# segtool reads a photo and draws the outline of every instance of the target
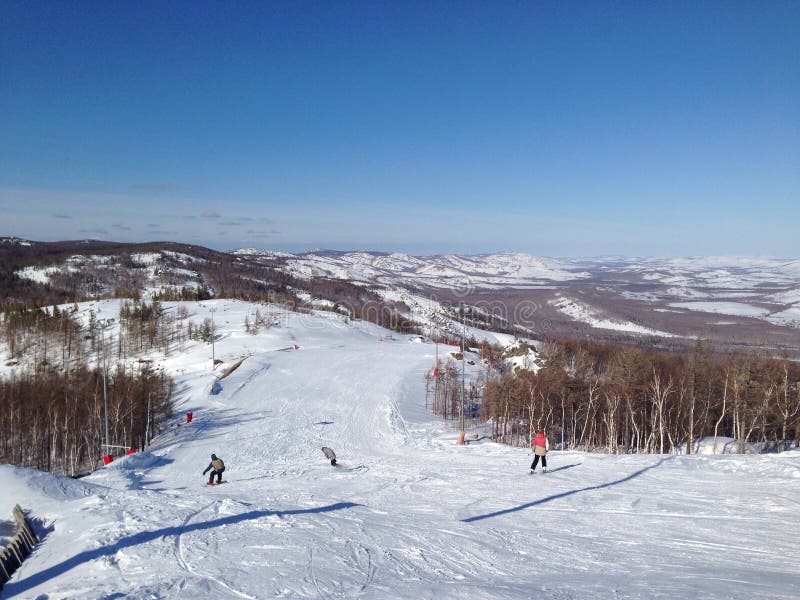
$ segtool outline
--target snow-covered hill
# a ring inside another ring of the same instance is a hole
[[[197,289],[203,280],[200,274],[188,265],[205,262],[204,258],[168,250],[163,250],[156,252],[137,252],[126,254],[99,255],[93,254],[74,254],[62,262],[44,266],[27,266],[15,272],[18,277],[50,285],[62,277],[86,272],[95,273],[98,282],[119,280],[120,276],[127,274],[134,280],[143,296],[147,298],[153,294],[167,290],[178,291],[184,288]],[[107,294],[114,292],[114,285],[98,283],[96,293]]]
[[[177,379],[179,416],[148,452],[120,459],[89,477],[78,480],[0,465],[0,491],[6,510],[18,501],[38,524],[42,542],[5,588],[3,598],[372,598],[795,598],[800,594],[799,551],[795,540],[800,489],[800,454],[725,456],[613,456],[554,451],[548,456],[551,472],[529,476],[529,452],[479,440],[464,447],[455,446],[456,433],[425,411],[424,373],[432,367],[435,347],[361,322],[348,323],[333,313],[283,313],[279,324],[253,336],[243,332],[242,321],[257,305],[221,300],[186,304],[191,318],[204,319],[213,307],[219,329],[215,355],[225,362],[212,372],[210,346],[196,343],[157,362]],[[224,459],[226,485],[207,488],[202,474],[212,452]],[[333,469],[319,450],[324,445],[336,449],[341,465]],[[222,380],[219,375],[244,357],[241,365]],[[195,417],[189,425],[182,416],[190,410]]]
[[[61,298],[82,294],[84,298],[138,290],[144,299],[155,294],[168,297],[200,297],[233,290],[241,297],[267,296],[277,288],[296,303],[354,314],[365,306],[358,296],[372,294],[370,303],[400,301],[411,309],[407,315],[403,306],[392,307],[411,325],[432,333],[455,335],[454,312],[464,303],[472,316],[483,315],[488,318],[473,320],[474,326],[512,336],[578,338],[593,337],[599,341],[652,342],[672,351],[702,336],[721,348],[735,349],[765,345],[778,352],[800,357],[800,260],[742,257],[549,259],[520,253],[418,256],[396,253],[320,251],[298,254],[248,248],[229,254],[196,247],[167,244],[151,244],[140,247],[90,241],[55,244],[62,252],[50,263],[41,259],[44,244],[10,239],[5,245],[19,253],[27,248],[32,264],[21,263],[14,269],[17,278],[44,283],[63,291]],[[321,280],[339,280],[346,285],[316,285]]]
[[[644,258],[605,258],[558,260],[517,253],[481,255],[441,255],[418,257],[398,253],[388,254],[364,252],[314,252],[296,255],[251,249],[235,251],[237,255],[257,261],[265,260],[301,279],[322,277],[382,285],[393,293],[424,291],[430,298],[451,293],[462,299],[478,296],[502,302],[510,294],[535,294],[557,310],[560,318],[567,317],[574,323],[633,336],[652,336],[672,338],[690,338],[708,334],[708,327],[718,325],[713,316],[720,313],[746,319],[759,319],[775,326],[800,327],[800,260],[741,257]],[[585,291],[587,287],[603,298],[591,306],[584,300],[569,294],[574,288]],[[637,322],[613,313],[611,308],[620,304],[620,300],[626,301],[625,312]],[[648,321],[654,310],[661,313],[659,326],[649,326],[638,321]],[[738,337],[761,336],[744,328]],[[724,340],[731,331],[719,333]],[[738,320],[725,325],[737,325],[743,322]],[[510,311],[506,311],[505,318],[511,320]]]
[[[234,252],[238,255],[271,259],[279,258],[285,261],[285,269],[297,277],[323,277],[390,284],[409,284],[441,288],[463,289],[467,286],[486,289],[503,288],[523,288],[539,285],[546,282],[575,280],[587,277],[588,273],[575,268],[566,262],[518,253],[504,253],[485,255],[456,255],[452,254],[417,257],[399,253],[388,254],[364,252],[333,253],[329,252],[289,255],[251,249],[245,249]]]

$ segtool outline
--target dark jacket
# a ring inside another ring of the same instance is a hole
[[[224,462],[220,459],[215,457],[209,464],[203,472],[203,474],[207,473],[209,470],[213,469],[218,472],[224,471],[225,467]]]

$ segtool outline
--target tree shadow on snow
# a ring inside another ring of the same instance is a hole
[[[548,473],[554,473],[556,472],[566,470],[580,465],[583,463],[575,463],[571,464],[562,466],[552,469],[548,469]]]
[[[357,507],[362,505],[350,502],[340,502],[334,504],[312,508],[288,510],[256,510],[236,515],[232,515],[208,521],[164,528],[152,531],[146,531],[127,536],[108,546],[82,552],[42,571],[35,573],[20,581],[9,582],[3,590],[8,597],[24,593],[30,589],[85,563],[106,556],[113,555],[120,550],[149,542],[167,536],[176,536],[186,533],[211,529],[227,525],[235,524],[270,516],[287,516],[309,514],[319,514]]]
[[[192,423],[179,422],[177,427],[174,427],[175,433],[185,438],[193,438],[187,443],[190,447],[216,445],[216,439],[227,434],[232,427],[254,420],[251,414],[241,412],[234,408],[219,408],[215,409],[199,411],[195,409]]]
[[[468,523],[499,516],[519,511],[579,493],[611,487],[631,480],[654,468],[658,467],[666,461],[675,458],[670,456],[661,459],[656,463],[641,469],[627,476],[620,479],[605,483],[552,495],[515,507],[477,516],[462,519],[462,522]]]

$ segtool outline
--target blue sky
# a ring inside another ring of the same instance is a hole
[[[0,10],[0,234],[40,240],[95,238],[122,241],[166,240],[196,243],[222,249],[255,246],[295,251],[316,248],[394,250],[414,253],[520,251],[549,256],[734,254],[798,256],[797,228],[800,217],[800,2],[285,2],[224,3],[214,2],[7,2]]]

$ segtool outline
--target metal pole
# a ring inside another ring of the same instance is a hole
[[[465,309],[462,313],[462,379],[461,402],[461,431],[464,432],[465,426],[465,371],[466,359],[465,350],[466,352],[465,343]]]
[[[458,445],[465,445],[465,433],[464,410],[464,399],[465,377],[465,366],[466,362],[465,349],[465,317],[464,304],[461,305],[462,315],[462,342],[461,346],[462,352],[462,384],[460,410],[460,432],[458,440]]]
[[[435,340],[434,338],[435,346],[435,357],[436,363],[435,365],[438,370],[439,353],[438,352],[438,338],[436,338]],[[432,332],[433,334],[433,329]]]
[[[215,329],[214,320],[214,316],[215,308],[210,308],[212,326],[211,328],[212,350],[212,369],[216,368],[215,367],[215,348],[214,333]]]
[[[109,443],[108,418],[107,386],[107,350],[105,342],[105,322],[100,326],[103,328],[101,332],[101,343],[103,350],[103,385],[104,407],[104,418],[105,440],[105,446],[108,447]]]
[[[439,405],[440,387],[439,382],[441,374],[438,370],[439,361],[438,342],[438,338],[434,338],[435,346],[435,365],[434,370],[435,378],[434,398],[433,407],[434,412],[438,410]],[[432,335],[434,334],[433,329],[433,324],[431,324],[432,329],[431,331]]]

